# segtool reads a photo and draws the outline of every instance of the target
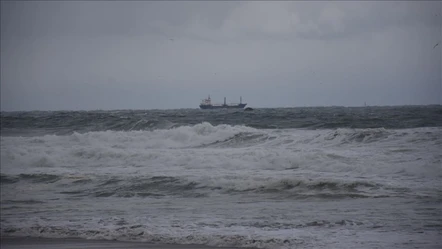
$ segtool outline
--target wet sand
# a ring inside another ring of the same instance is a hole
[[[2,237],[0,245],[1,249],[121,249],[143,249],[141,248],[150,249],[225,249],[236,249],[232,247],[215,247],[200,245],[187,245],[165,244],[154,244],[142,242],[129,242],[117,241],[97,240],[75,239],[72,238],[68,239],[57,239],[35,238],[12,238]]]

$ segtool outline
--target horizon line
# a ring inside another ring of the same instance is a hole
[[[194,110],[211,111],[209,110],[204,110],[196,107],[194,108],[143,108],[145,109],[139,108],[134,108],[112,109],[77,109],[79,110],[71,109],[65,109],[43,110],[39,109],[29,110],[0,110],[1,113],[6,112],[10,112],[8,113],[15,112],[83,112],[106,111],[143,111],[166,110]],[[401,105],[369,105],[355,106],[333,105],[328,105],[326,106],[322,105],[302,106],[268,107],[251,107],[254,109],[278,109],[299,108],[323,108],[332,107],[355,108],[380,107],[403,107],[410,106],[408,107],[416,106],[414,107],[421,106],[442,106],[441,104],[403,104]],[[222,108],[217,110],[243,110],[246,108],[236,108],[234,109]]]

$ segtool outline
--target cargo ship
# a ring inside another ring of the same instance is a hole
[[[232,108],[243,108],[248,104],[246,103],[242,103],[242,97],[240,97],[240,103],[236,103],[226,104],[226,99],[224,96],[224,104],[212,104],[211,101],[210,94],[207,99],[203,99],[200,105],[198,106],[202,109],[213,109]]]

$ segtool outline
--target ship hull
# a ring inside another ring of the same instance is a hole
[[[245,102],[244,104],[232,105],[200,105],[200,108],[203,109],[226,109],[239,108],[243,108],[247,105]]]

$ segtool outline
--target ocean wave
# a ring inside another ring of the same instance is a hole
[[[224,235],[212,234],[184,233],[175,235],[156,233],[152,233],[144,226],[138,224],[133,226],[124,226],[113,229],[102,229],[98,230],[90,229],[72,229],[67,227],[47,226],[37,226],[25,228],[21,228],[11,227],[1,228],[1,233],[2,237],[6,236],[15,237],[55,238],[79,238],[99,240],[137,241],[155,244],[186,244],[203,245],[221,247],[235,247],[258,248],[268,249],[273,248],[283,249],[306,244],[307,243],[304,239],[285,236],[279,236],[284,238],[265,236],[259,236],[228,234]]]
[[[20,184],[24,182],[36,184],[54,184],[53,191],[67,196],[118,197],[150,197],[157,198],[175,196],[201,198],[219,194],[230,195],[246,194],[248,193],[269,195],[273,198],[333,198],[337,199],[344,198],[377,198],[402,195],[411,193],[407,188],[386,186],[375,182],[328,179],[317,179],[275,178],[259,178],[247,176],[239,176],[197,177],[148,176],[140,177],[110,177],[96,175],[87,177],[81,177],[69,175],[29,174],[21,174],[17,176],[1,175],[5,179],[18,179],[14,181],[5,182],[4,184]]]
[[[258,145],[258,144],[267,142],[276,139],[276,136],[272,136],[266,133],[261,132],[257,134],[252,132],[240,132],[224,140],[218,140],[214,142],[206,144],[198,145],[193,148],[238,148]]]
[[[30,145],[41,148],[61,145],[65,146],[70,145],[78,148],[76,155],[80,157],[93,157],[97,148],[129,149],[134,148],[154,149],[193,148],[237,148],[254,146],[262,144],[267,144],[275,148],[290,144],[301,145],[333,143],[335,144],[370,143],[380,142],[391,139],[400,142],[428,142],[441,143],[440,132],[439,128],[418,129],[409,131],[389,130],[383,128],[355,129],[340,128],[333,130],[311,131],[291,129],[285,130],[262,130],[240,125],[233,126],[229,125],[219,125],[215,126],[206,122],[190,126],[181,126],[168,129],[161,129],[150,131],[103,131],[80,133],[75,132],[67,136],[47,135],[29,138],[23,137],[2,137],[2,143],[7,150],[10,144]],[[40,166],[51,166],[50,158],[41,157],[39,162]],[[20,151],[21,156],[30,151]],[[89,150],[90,145],[96,147]],[[14,155],[4,155],[8,157],[14,157]]]
[[[319,229],[328,229],[341,228],[354,229],[358,227],[382,227],[382,225],[366,221],[344,219],[314,220],[272,221],[251,220],[247,221],[240,220],[236,221],[210,222],[196,222],[182,223],[166,228],[147,222],[145,225],[142,221],[128,220],[118,217],[104,219],[98,218],[92,221],[70,220],[68,224],[51,224],[51,222],[40,219],[34,219],[32,224],[7,224],[1,227],[1,236],[18,237],[69,238],[79,238],[101,240],[136,241],[157,244],[192,244],[225,247],[274,248],[283,249],[309,245],[316,240],[309,231]]]
[[[383,139],[387,139],[393,132],[387,130],[383,128],[365,129],[344,129],[340,128],[331,132],[324,137],[325,140],[337,140],[343,143],[371,143],[379,141]]]
[[[34,183],[52,183],[56,182],[61,179],[61,176],[50,174],[20,174],[19,177],[20,179],[29,180],[33,182]]]
[[[142,131],[120,132],[109,131],[99,132],[91,132],[83,134],[75,133],[69,137],[72,141],[80,142],[90,140],[98,140],[95,142],[106,141],[114,142],[116,148],[122,148],[119,146],[129,142],[142,143],[145,148],[182,148],[204,146],[210,144],[218,143],[221,141],[227,141],[233,138],[240,136],[241,134],[262,133],[256,129],[244,126],[238,126],[222,125],[214,126],[206,122],[204,122],[199,124],[191,126],[183,126],[167,129],[160,129],[152,131]]]
[[[378,183],[373,183],[361,181],[346,181],[333,179],[305,179],[307,180],[299,179],[281,178],[283,179],[256,179],[231,182],[222,187],[223,193],[236,194],[244,194],[248,193],[261,194],[266,194],[271,195],[273,199],[282,198],[304,199],[306,198],[329,199],[362,198],[384,198],[409,194],[407,189],[392,188]]]
[[[77,133],[67,136],[46,135],[39,137],[2,137],[1,160],[2,167],[1,176],[2,184],[14,184],[18,182],[57,184],[66,188],[59,192],[81,195],[130,197],[135,196],[162,196],[181,191],[182,195],[203,197],[215,192],[235,194],[243,192],[262,193],[283,192],[296,198],[310,194],[330,198],[342,198],[351,194],[355,197],[391,196],[391,191],[384,187],[390,183],[398,188],[396,192],[402,193],[398,187],[421,188],[418,183],[409,187],[406,182],[397,180],[403,177],[407,179],[414,177],[426,179],[426,185],[433,184],[441,176],[439,164],[441,156],[437,144],[441,142],[440,128],[427,128],[403,130],[369,129],[305,130],[260,130],[245,126],[213,125],[206,122],[192,126],[183,126],[166,130],[121,132],[109,131]],[[365,182],[356,179],[366,179],[367,175],[372,180]],[[81,189],[82,185],[89,187],[88,191]],[[364,188],[369,194],[359,191]]]
[[[39,136],[43,134],[62,135],[70,135],[75,132],[80,133],[111,130],[116,131],[149,131],[161,129],[169,129],[184,126],[192,126],[204,122],[208,122],[215,126],[225,124],[233,126],[242,125],[259,129],[322,129],[355,128],[363,129],[372,128],[398,129],[424,127],[440,127],[442,122],[441,106],[421,106],[350,108],[342,107],[270,108],[259,108],[250,113],[242,110],[204,110],[190,109],[168,110],[130,110],[108,111],[78,111],[32,112],[1,112],[1,128],[2,136]]]
[[[3,184],[10,184],[15,183],[19,181],[19,178],[17,177],[7,175],[3,174],[0,174],[0,183]]]
[[[276,230],[274,231],[289,229],[293,229],[315,227],[322,227],[326,228],[352,226],[361,226],[366,225],[363,221],[345,220],[338,220],[334,221],[324,220],[314,220],[312,221],[302,222],[296,223],[298,222],[287,222],[269,221],[237,222],[226,224],[226,227],[239,227],[260,228],[260,229],[264,228],[267,230]],[[207,226],[211,227],[214,225],[208,224],[200,224],[202,227]]]

